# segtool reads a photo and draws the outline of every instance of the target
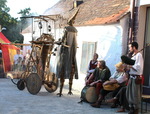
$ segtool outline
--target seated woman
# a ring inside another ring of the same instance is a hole
[[[98,54],[96,53],[95,52],[92,60],[91,60],[88,66],[87,75],[85,78],[85,83],[89,77],[94,71],[97,66],[98,62],[97,58],[98,60]]]
[[[116,66],[116,72],[108,79],[110,80],[103,83],[103,88],[102,88],[98,99],[96,103],[90,105],[97,108],[101,107],[100,106],[103,99],[104,100],[105,97],[108,93],[113,91],[113,97],[117,94],[120,89],[124,86],[126,81],[127,81],[127,76],[124,70],[124,64],[121,62],[120,62],[114,66]],[[113,85],[114,84],[118,84],[118,87],[113,90],[106,89],[105,87],[106,85],[110,85],[111,88]]]
[[[97,95],[99,95],[100,89],[102,85],[102,83],[103,83],[107,80],[109,80],[110,76],[111,76],[109,68],[107,67],[105,61],[104,60],[100,60],[98,63],[98,65],[94,72],[93,72],[87,80],[86,82],[86,86],[90,85],[91,86],[95,86],[96,87],[96,91]]]

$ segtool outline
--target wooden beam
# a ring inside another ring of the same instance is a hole
[[[3,45],[14,45],[27,46],[31,46],[33,44],[27,44],[15,43],[0,43]]]

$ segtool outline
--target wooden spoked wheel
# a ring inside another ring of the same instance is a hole
[[[50,73],[46,76],[49,76],[47,77],[48,79],[49,80],[45,81],[44,86],[47,91],[51,93],[57,90],[58,86],[58,79],[54,73]]]
[[[40,90],[42,85],[42,81],[37,73],[31,73],[26,79],[26,83],[27,89],[31,94],[36,95]]]

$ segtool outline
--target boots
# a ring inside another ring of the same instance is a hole
[[[71,95],[73,95],[72,90],[71,92],[72,88],[72,81],[71,84],[69,79],[69,90],[68,94]]]
[[[118,100],[119,99],[115,99],[113,105],[112,103],[111,108],[117,108],[120,104]]]
[[[129,112],[128,114],[134,114],[134,107],[130,107]]]
[[[121,109],[117,110],[117,112],[125,112],[125,108],[119,108]]]
[[[134,114],[138,114],[139,110],[138,112],[138,109],[135,109],[134,112]]]
[[[138,109],[134,109],[134,107],[131,107],[128,114],[138,114],[139,110]]]
[[[60,88],[59,93],[56,94],[60,97],[63,95],[62,92],[64,84],[64,78],[63,75],[60,79]]]
[[[117,98],[114,98],[110,99],[104,101],[107,103],[112,103],[116,102]]]
[[[91,105],[91,106],[96,108],[100,108],[100,105],[101,103],[97,101],[96,103],[92,104]]]
[[[111,105],[111,108],[117,108],[118,106],[118,104],[114,103]]]
[[[74,71],[75,71],[73,66],[72,69],[69,80],[69,90],[68,94],[71,95],[73,95],[72,90],[71,92],[72,88],[73,81]]]
[[[91,105],[91,106],[96,108],[100,108],[101,103],[104,97],[100,95],[96,103],[92,104]]]

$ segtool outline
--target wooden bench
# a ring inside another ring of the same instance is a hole
[[[143,93],[141,99],[141,114],[143,111],[143,102],[145,102],[146,104],[145,108],[145,112],[147,112],[147,103],[149,103],[150,103],[150,86],[143,86]]]

